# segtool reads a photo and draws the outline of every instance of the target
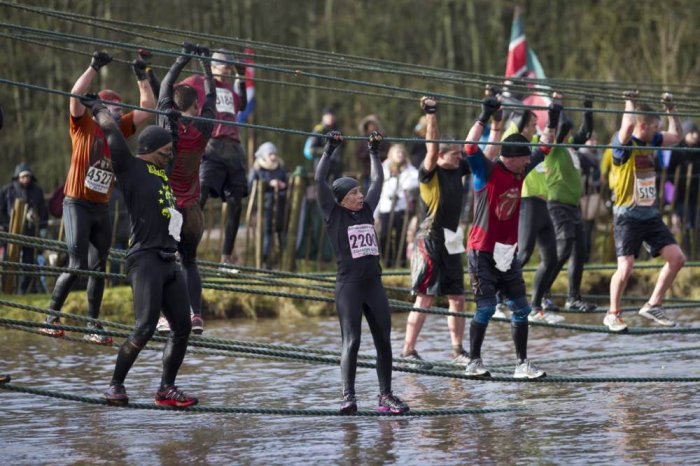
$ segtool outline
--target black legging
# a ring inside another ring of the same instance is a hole
[[[171,331],[163,352],[163,370],[161,382],[161,388],[172,386],[185,355],[191,328],[191,322],[189,314],[189,302],[184,277],[176,260],[164,260],[156,249],[133,253],[126,259],[127,281],[131,284],[133,296],[133,304],[136,322],[133,332],[120,348],[111,383],[123,383],[138,354],[155,333],[161,310],[170,324]]]
[[[536,242],[540,251],[541,259],[534,275],[532,297],[532,305],[541,306],[543,296],[549,289],[557,273],[557,249],[554,228],[547,207],[546,201],[536,197],[526,197],[521,199],[521,205],[518,232],[518,259],[523,266],[528,262],[533,252]]]
[[[585,235],[582,222],[580,220],[573,223],[573,236],[564,237],[557,237],[556,244],[558,260],[555,269],[551,282],[555,279],[567,261],[569,261],[568,274],[568,280],[569,284],[568,293],[568,298],[574,300],[580,298],[580,287],[586,255],[585,246]],[[547,287],[551,287],[552,283]]]
[[[202,210],[198,204],[193,205],[182,209],[177,209],[183,214],[183,224],[181,232],[181,240],[178,245],[187,286],[190,303],[192,310],[195,315],[201,315],[201,293],[202,291],[201,278],[196,261],[197,255],[197,249],[203,234],[203,224],[204,222]]]
[[[229,256],[232,254],[236,238],[239,228],[243,205],[242,200],[243,196],[236,194],[226,194],[223,199],[227,204],[225,225],[224,226],[224,237],[222,249],[222,254]],[[211,187],[205,184],[201,184],[200,205],[203,208],[209,196]]]
[[[390,339],[391,327],[391,320],[388,299],[380,277],[374,279],[358,282],[336,282],[336,308],[340,322],[342,341],[341,366],[341,375],[344,395],[355,394],[355,381],[357,362],[357,356],[361,339],[361,323],[363,312],[369,325],[377,352],[376,367],[381,394],[391,393],[392,361],[392,351]]]
[[[76,270],[87,270],[104,272],[111,242],[111,224],[109,217],[108,204],[95,203],[66,197],[63,203],[63,209],[65,236],[69,258],[68,268]],[[88,317],[98,319],[104,290],[105,278],[89,276],[87,287]],[[48,308],[60,311],[78,275],[65,271],[57,279]]]

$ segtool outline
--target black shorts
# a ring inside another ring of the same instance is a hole
[[[614,223],[615,248],[617,257],[630,256],[638,257],[642,244],[653,258],[660,255],[662,249],[666,246],[677,243],[669,229],[663,222],[660,215],[648,220],[640,220],[632,218],[624,216],[615,216]]]
[[[422,236],[417,239],[411,261],[412,295],[421,294],[432,296],[459,295],[464,294],[464,277],[462,260],[463,254],[448,254],[443,241],[437,241],[429,237]]]
[[[509,271],[503,272],[496,268],[493,253],[489,252],[469,250],[467,254],[468,268],[472,289],[477,306],[482,302],[487,304],[491,303],[495,304],[496,294],[497,291],[501,292],[507,298],[513,300],[527,296],[520,262],[515,255]]]
[[[200,182],[202,186],[208,187],[210,195],[215,198],[219,197],[224,200],[229,197],[243,198],[248,195],[247,173],[245,155],[241,144],[233,140],[222,138],[211,138],[207,144],[200,167]]]
[[[547,207],[554,227],[556,239],[561,240],[576,239],[580,235],[583,229],[580,207],[556,202],[548,202]]]

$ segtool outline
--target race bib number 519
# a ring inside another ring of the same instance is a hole
[[[348,227],[348,237],[351,254],[353,259],[371,255],[378,256],[379,254],[378,245],[374,228],[372,224],[362,224]]]

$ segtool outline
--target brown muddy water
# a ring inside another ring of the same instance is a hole
[[[592,464],[700,463],[700,397],[695,383],[628,383],[624,382],[525,384],[462,380],[394,372],[394,389],[413,409],[522,407],[520,412],[427,417],[378,418],[231,414],[208,413],[200,414],[113,408],[0,390],[0,457],[3,465],[124,464],[149,465],[192,464],[344,464]],[[201,354],[187,354],[177,385],[199,397],[203,406],[337,409],[340,394],[339,367],[295,362]],[[600,377],[699,377],[698,350],[612,358],[614,353],[698,345],[698,334],[653,335],[643,336],[596,334],[531,326],[530,357],[553,375]],[[0,327],[0,373],[12,374],[13,384],[90,397],[100,397],[110,378],[116,354],[115,349],[53,339]],[[329,319],[207,321],[205,336],[338,350],[340,338],[337,320]],[[143,351],[125,382],[132,402],[151,403],[160,377],[160,352]],[[429,316],[419,342],[419,350],[426,359],[440,361],[450,357],[445,317]],[[489,329],[483,351],[486,366],[511,362],[513,352],[508,324],[494,322]],[[359,368],[357,382],[359,409],[373,409],[376,401],[377,386],[375,370]],[[398,355],[404,334],[406,314],[393,316],[393,349]],[[567,322],[600,324],[603,315],[567,316]],[[671,311],[684,325],[691,325],[698,310]],[[374,353],[368,328],[363,326],[362,354]],[[571,362],[545,362],[549,359],[590,355],[586,360]],[[648,325],[630,312],[627,321],[634,326]]]

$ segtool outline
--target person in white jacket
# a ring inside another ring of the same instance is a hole
[[[405,267],[406,260],[404,252],[399,253],[402,235],[405,235],[405,225],[409,221],[410,207],[413,201],[412,192],[418,188],[418,170],[411,165],[406,147],[402,144],[394,144],[389,149],[386,160],[382,163],[384,174],[384,183],[378,206],[375,212],[375,217],[380,223],[380,241],[381,249],[384,253],[384,266],[389,267]]]

